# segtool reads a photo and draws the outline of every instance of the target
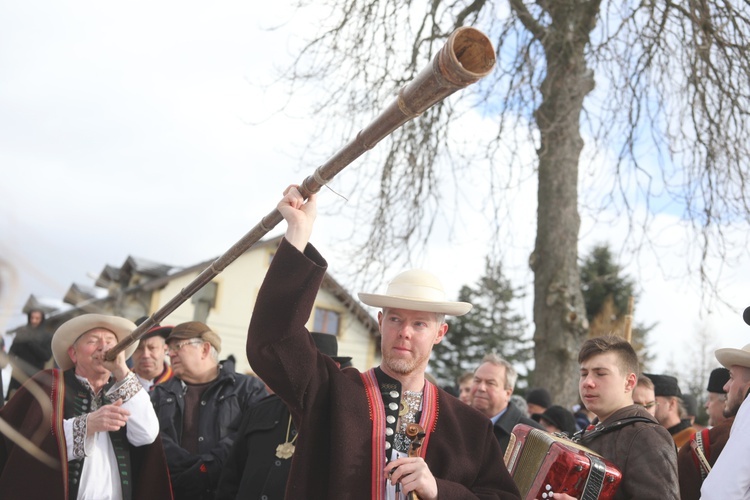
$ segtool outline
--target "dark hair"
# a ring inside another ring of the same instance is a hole
[[[624,374],[631,373],[639,374],[639,365],[638,358],[631,344],[621,337],[613,335],[608,335],[597,337],[586,340],[579,351],[578,362],[582,363],[594,356],[610,352],[615,353],[618,361],[618,365],[622,370]]]
[[[30,323],[31,321],[31,317],[32,313],[37,312],[41,314],[41,319],[42,317],[40,324],[44,323],[45,319],[46,321],[46,316],[44,311],[40,309],[36,308],[32,309],[30,309],[27,313],[27,322]]]

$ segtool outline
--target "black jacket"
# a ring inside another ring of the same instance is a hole
[[[290,423],[290,414],[285,404],[277,395],[271,395],[253,406],[246,414],[243,419],[235,441],[221,475],[216,500],[254,499],[283,500],[292,458],[280,458],[276,455],[277,447],[288,440],[296,442],[296,430],[294,423]]]
[[[539,423],[529,418],[519,409],[509,401],[506,411],[493,426],[494,433],[500,444],[501,449],[504,454],[509,442],[512,431],[516,424],[522,423],[538,429],[544,429]]]
[[[180,446],[184,409],[185,384],[176,377],[156,386],[150,395],[160,424],[160,431],[170,471],[175,499],[213,499],[221,471],[234,440],[241,419],[252,404],[266,395],[265,387],[259,379],[231,372],[221,367],[218,378],[204,391],[199,410],[199,453],[195,456]]]

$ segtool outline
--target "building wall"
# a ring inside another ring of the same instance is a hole
[[[247,330],[258,291],[265,276],[275,247],[262,245],[238,258],[213,280],[218,285],[215,306],[211,309],[206,323],[222,338],[222,350],[219,358],[224,359],[232,353],[236,359],[236,371],[245,373],[251,370],[245,352]],[[352,356],[354,366],[362,370],[376,365],[379,361],[377,357],[377,345],[379,338],[372,337],[364,325],[359,322],[333,295],[324,290],[320,290],[316,302],[317,306],[341,312],[341,334],[339,338],[339,356]],[[162,289],[155,291],[152,297],[151,314],[174,297],[202,271],[201,270],[173,279]],[[161,322],[165,325],[173,325],[194,320],[194,305],[189,299]],[[314,318],[310,318],[307,327],[312,331]]]

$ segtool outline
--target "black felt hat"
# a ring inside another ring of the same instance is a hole
[[[577,429],[574,415],[570,411],[563,407],[558,405],[548,407],[542,414],[535,414],[531,417],[537,422],[544,420],[548,422],[567,434],[571,436],[575,433]]]
[[[729,371],[727,368],[720,367],[713,370],[710,374],[706,390],[713,393],[726,394],[723,388],[729,380],[730,376]]]
[[[552,401],[551,397],[549,393],[546,389],[542,388],[537,388],[529,390],[526,396],[526,402],[530,404],[535,404],[544,408],[548,408],[552,405]]]
[[[644,373],[644,375],[651,379],[654,384],[654,388],[655,396],[669,397],[671,396],[682,397],[677,378],[669,375],[661,375]]]
[[[311,332],[311,335],[316,346],[320,352],[329,356],[335,361],[339,363],[342,369],[343,368],[351,365],[351,357],[342,357],[338,356],[338,344],[336,335],[317,332]]]

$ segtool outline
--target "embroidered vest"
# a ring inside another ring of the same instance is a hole
[[[372,500],[380,500],[385,498],[386,489],[385,480],[382,472],[386,465],[386,455],[390,455],[390,451],[393,445],[401,398],[401,384],[384,373],[377,367],[360,374],[366,391],[372,428],[371,451],[372,455],[371,496]],[[434,385],[425,379],[421,415],[418,419],[426,434],[419,449],[419,456],[425,458],[430,436],[437,422],[438,412],[438,391]]]
[[[92,411],[92,407],[97,407],[107,403],[103,395],[115,382],[111,381],[100,391],[100,396],[103,400],[100,405],[95,406],[89,389],[82,384],[75,375],[74,368],[64,372],[65,388],[64,419],[73,418]],[[132,470],[130,456],[130,448],[126,435],[126,428],[124,427],[119,430],[108,433],[114,450],[121,484],[123,500],[132,500]],[[86,457],[68,462],[68,477],[69,499],[77,498],[84,461]]]

